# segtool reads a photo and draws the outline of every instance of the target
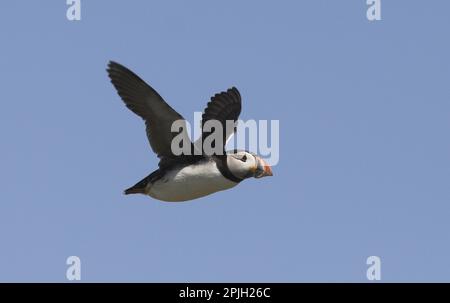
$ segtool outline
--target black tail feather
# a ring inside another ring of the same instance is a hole
[[[132,187],[131,187],[125,190],[124,193],[125,195],[134,194],[145,194],[145,187],[143,188],[138,187],[134,186]]]
[[[158,169],[137,183],[133,186],[125,190],[124,193],[125,195],[132,194],[146,194],[146,192],[148,184],[153,182],[160,178],[160,170]]]

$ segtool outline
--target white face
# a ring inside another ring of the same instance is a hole
[[[243,179],[254,176],[256,169],[257,171],[258,162],[255,156],[245,151],[239,151],[235,153],[228,154],[227,161],[227,165],[232,174],[237,177]]]

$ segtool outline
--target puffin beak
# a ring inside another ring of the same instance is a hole
[[[273,176],[272,170],[270,166],[264,160],[257,156],[255,156],[257,163],[254,175],[255,178],[259,178],[267,176]]]

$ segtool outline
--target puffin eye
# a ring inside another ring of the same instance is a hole
[[[247,158],[247,157],[248,156],[244,155],[241,160],[244,162],[246,162]]]

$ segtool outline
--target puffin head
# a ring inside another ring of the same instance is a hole
[[[266,176],[271,176],[273,175],[271,167],[261,158],[255,154],[245,151],[235,151],[231,153],[227,153],[227,165],[231,173],[235,176],[242,179],[251,178],[249,177],[260,178]]]

